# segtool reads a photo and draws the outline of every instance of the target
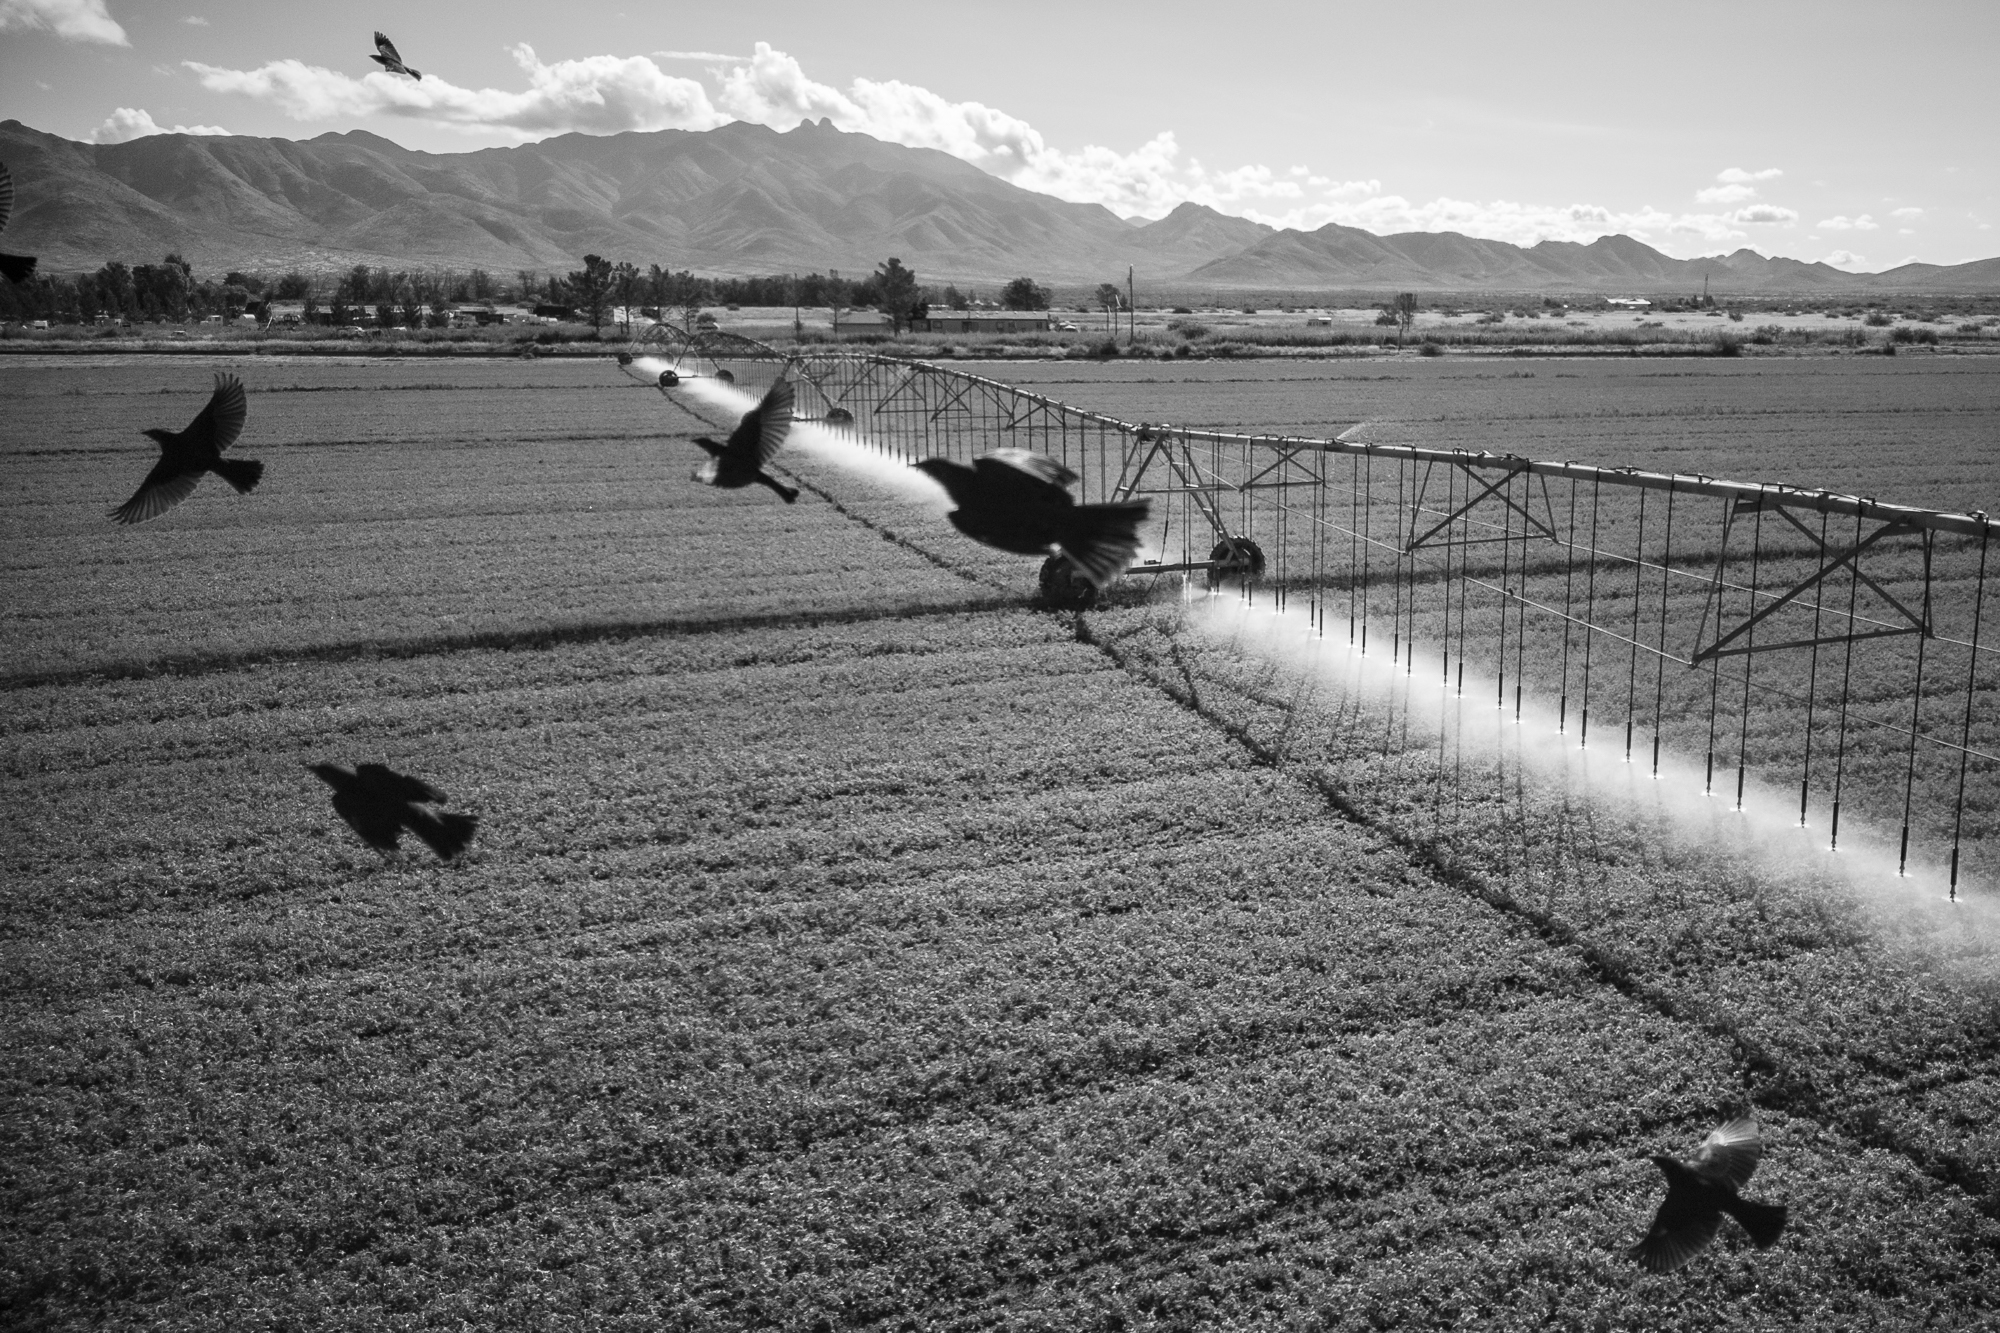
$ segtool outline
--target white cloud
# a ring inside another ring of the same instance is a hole
[[[157,124],[148,112],[142,109],[118,107],[105,122],[86,136],[86,141],[96,144],[118,144],[153,135],[168,133],[196,135],[227,135],[231,132],[221,127],[176,125],[170,130]]]
[[[1857,267],[1866,263],[1865,257],[1844,249],[1836,249],[1827,255],[1823,262],[1833,266],[1844,268]]]
[[[254,70],[241,71],[184,61],[209,91],[239,94],[273,104],[296,120],[313,120],[383,113],[460,129],[493,131],[520,141],[571,131],[602,134],[671,128],[708,129],[723,123],[699,81],[667,75],[647,57],[596,56],[544,65],[525,42],[510,51],[529,79],[527,92],[460,88],[434,76],[416,81],[376,71],[359,78],[291,59],[274,61]]]
[[[1891,216],[1900,219],[1914,219],[1922,216],[1925,211],[1922,207],[1907,206],[1897,208],[1891,211]]]
[[[1867,213],[1854,218],[1839,215],[1821,220],[1814,225],[1824,229],[1835,231],[1858,230],[1864,231],[1877,229],[1880,225]]]
[[[1743,184],[1753,181],[1772,179],[1782,175],[1782,170],[1774,167],[1753,172],[1734,167],[1729,167],[1718,173],[1716,179],[1724,183]]]
[[[660,59],[698,61],[729,64],[748,61],[749,57],[737,56],[708,52],[694,52],[659,50],[651,53],[652,57]]]
[[[0,0],[0,32],[11,28],[46,29],[67,40],[126,46],[131,44],[122,26],[109,16],[104,0]]]
[[[197,15],[190,15],[184,18],[183,23],[190,26],[206,27],[211,26],[209,20],[205,17]]]
[[[1731,204],[1754,198],[1757,192],[1754,187],[1742,184],[1729,184],[1704,188],[1696,192],[1695,198],[1698,202],[1712,204]]]
[[[1730,215],[1733,220],[1740,223],[1767,225],[1789,225],[1799,218],[1797,210],[1761,203],[1747,206]]]

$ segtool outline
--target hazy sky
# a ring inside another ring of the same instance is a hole
[[[1618,0],[1391,4],[1057,0],[688,4],[531,0],[317,3],[267,0],[0,0],[0,116],[80,140],[116,141],[163,128],[302,138],[360,127],[427,152],[453,152],[568,133],[706,127],[743,118],[789,130],[804,115],[899,142],[941,148],[1025,186],[1150,217],[1188,199],[1278,225],[1311,228],[1335,221],[1376,231],[1451,230],[1523,243],[1627,232],[1681,258],[1749,248],[1874,272],[1913,259],[1945,264],[2000,255],[2000,153],[1994,135],[2000,0],[1622,3]],[[388,32],[423,81],[385,75],[368,59],[376,26]]]

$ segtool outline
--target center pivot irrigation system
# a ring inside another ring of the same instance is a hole
[[[1660,776],[1663,751],[1696,759],[1707,795],[1742,806],[1747,784],[1796,793],[1796,818],[1839,848],[1844,814],[1896,832],[1897,867],[1946,861],[1954,899],[1963,875],[2000,881],[2000,743],[1992,707],[2000,669],[1984,628],[1991,520],[1825,491],[1466,451],[1367,443],[1357,428],[1325,438],[1240,434],[1118,420],[950,367],[841,350],[781,351],[740,336],[655,327],[625,368],[662,384],[712,374],[757,394],[782,372],[795,382],[796,412],[898,460],[943,456],[963,462],[998,447],[1031,448],[1076,472],[1081,502],[1152,498],[1146,560],[1128,574],[1197,576],[1208,588],[1307,612],[1314,631],[1463,695],[1468,669],[1499,711],[1521,721],[1524,690],[1553,701],[1558,730],[1578,747],[1609,747]],[[1042,570],[1042,591],[1056,605],[1084,607],[1095,593],[1053,555]]]

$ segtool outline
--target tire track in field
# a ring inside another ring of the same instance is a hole
[[[1408,857],[1415,869],[1523,924],[1551,946],[1578,957],[1598,981],[1672,1022],[1695,1027],[1728,1046],[1740,1070],[1747,1101],[1811,1121],[1853,1143],[1892,1151],[1925,1175],[1962,1192],[1980,1214],[2000,1221],[2000,1186],[1977,1163],[1931,1151],[1885,1124],[1874,1102],[1843,1111],[1831,1106],[1832,1094],[1820,1088],[1810,1071],[1786,1061],[1751,1035],[1726,1011],[1645,981],[1630,962],[1567,922],[1556,912],[1521,899],[1473,869],[1461,865],[1433,841],[1370,812],[1339,783],[1320,773],[1300,773],[1283,754],[1203,702],[1190,674],[1181,685],[1153,673],[1089,629],[1085,612],[1049,612],[1056,619],[1070,624],[1077,640],[1102,654],[1123,673],[1162,694],[1230,739],[1257,765],[1305,787],[1335,816],[1382,837]],[[846,517],[968,582],[986,584],[988,580],[840,503],[822,488],[793,476]],[[1964,1067],[1941,1079],[1939,1087],[1983,1077],[1983,1068]]]
[[[478,650],[533,650],[593,643],[788,628],[802,629],[1022,610],[1031,604],[1017,592],[995,583],[996,592],[953,601],[919,601],[896,606],[659,619],[604,619],[570,625],[413,636],[405,638],[344,640],[306,647],[245,650],[237,653],[195,654],[94,665],[90,667],[0,676],[0,694],[39,688],[60,688],[165,676],[196,677],[273,664],[334,663],[363,659],[397,660]],[[955,574],[965,572],[927,556]]]

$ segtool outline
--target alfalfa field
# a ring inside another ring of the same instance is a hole
[[[602,362],[241,361],[251,418],[236,452],[268,464],[258,493],[240,498],[211,478],[171,515],[130,530],[106,520],[153,461],[140,427],[185,425],[209,392],[205,362],[45,360],[2,364],[0,878],[1,1078],[0,1310],[11,1327],[780,1329],[1984,1328],[2000,1318],[2000,991],[1984,937],[1523,791],[1514,809],[1567,831],[1543,880],[1438,857],[1426,840],[1418,759],[1380,743],[1355,707],[1188,625],[1176,591],[1134,586],[1082,620],[1036,607],[1033,562],[973,547],[928,507],[822,462],[794,459],[800,503],[691,485],[696,418]],[[1419,363],[990,368],[1126,416],[1319,432],[1369,417],[1452,443],[1499,433],[1516,452],[1665,467],[1675,449],[1764,450],[1794,482],[1849,486],[1841,466],[1895,474],[1870,494],[1975,509],[1994,474],[1995,370],[1973,361],[1653,362]],[[1732,1226],[1687,1270],[1653,1278],[1626,1258],[1662,1193],[1649,1153],[1687,1153],[1718,1118],[1752,1109],[1769,1143],[1750,1193],[1792,1209],[1781,1243],[1757,1253]],[[306,763],[377,761],[423,776],[483,822],[467,859],[377,858],[335,816]]]

